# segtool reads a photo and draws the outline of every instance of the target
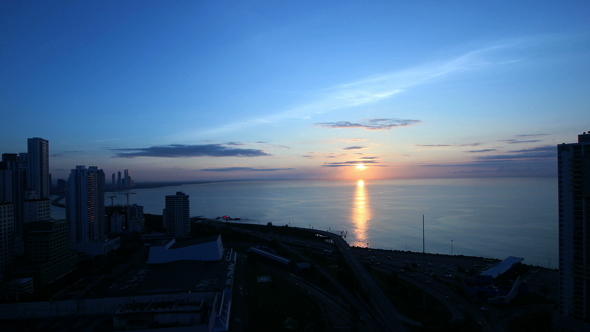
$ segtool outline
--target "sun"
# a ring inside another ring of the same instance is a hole
[[[363,164],[357,164],[355,168],[355,169],[360,170],[365,170],[367,167]]]

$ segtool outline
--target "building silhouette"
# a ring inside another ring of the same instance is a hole
[[[176,195],[167,195],[165,198],[165,208],[163,211],[163,218],[164,226],[166,229],[166,236],[178,238],[185,238],[190,237],[190,219],[189,196],[182,192],[176,192]]]
[[[27,278],[32,277],[34,280],[34,289],[41,289],[59,278],[75,269],[78,255],[76,251],[72,250],[71,245],[69,225],[66,220],[46,220],[44,221],[35,221],[26,223],[23,230],[25,247],[25,255],[16,261],[12,269],[12,276],[18,278]]]
[[[9,202],[0,202],[0,229],[3,231],[0,231],[0,278],[2,278],[8,267],[14,260],[14,227],[13,204]]]
[[[585,132],[578,137],[578,143],[564,144],[558,145],[559,238],[559,305],[560,315],[556,315],[556,325],[563,331],[590,331],[590,133]]]
[[[27,176],[28,182],[27,190],[34,190],[40,198],[50,198],[50,192],[51,186],[49,172],[49,141],[42,138],[35,137],[28,139],[28,149],[27,158],[28,172]]]
[[[101,255],[105,254],[112,250],[117,248],[120,239],[110,239],[106,238],[107,228],[105,217],[105,175],[102,169],[98,169],[95,165],[87,168],[80,164],[76,169],[72,169],[68,181],[68,193],[66,197],[66,217],[70,224],[71,238],[73,249],[80,251],[92,256]]]

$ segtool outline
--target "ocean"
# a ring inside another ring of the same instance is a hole
[[[348,244],[383,249],[406,250],[421,252],[424,246],[426,252],[453,255],[464,255],[503,259],[509,256],[523,257],[526,264],[557,268],[558,236],[557,178],[472,178],[468,179],[436,179],[329,181],[242,181],[220,182],[131,190],[137,194],[130,195],[130,202],[143,205],[145,213],[162,214],[165,196],[181,191],[190,196],[191,216],[214,218],[226,215],[242,220],[238,222],[306,227],[325,230],[345,235]],[[106,196],[117,195],[114,204],[126,204],[125,192],[115,192]]]

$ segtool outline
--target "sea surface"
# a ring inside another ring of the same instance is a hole
[[[166,196],[181,191],[190,196],[190,215],[212,218],[228,215],[234,218],[242,218],[240,222],[305,227],[326,230],[345,235],[350,245],[376,248],[415,251],[433,253],[478,256],[503,259],[509,256],[523,257],[526,264],[557,268],[558,236],[557,178],[474,178],[470,179],[446,179],[327,181],[246,181],[218,182],[146,189],[134,189],[129,201],[144,206],[144,213],[162,214]],[[115,196],[113,204],[126,204],[126,196],[123,191],[106,195]],[[106,205],[112,201],[107,197]]]

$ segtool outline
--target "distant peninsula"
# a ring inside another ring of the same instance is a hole
[[[169,187],[185,185],[196,184],[202,184],[222,182],[226,182],[245,181],[243,180],[212,180],[208,181],[166,181],[156,182],[158,181],[150,182],[141,182],[135,183],[134,187],[120,188],[107,188],[106,191],[109,192],[128,191],[136,189],[147,189],[154,188]]]

